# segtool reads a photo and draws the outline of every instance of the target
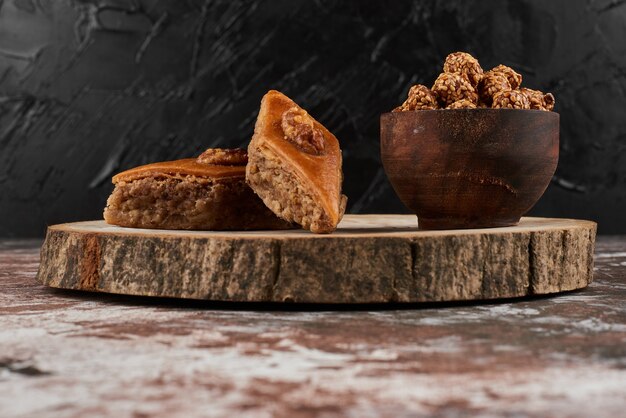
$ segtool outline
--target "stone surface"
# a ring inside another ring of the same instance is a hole
[[[270,89],[279,89],[299,103],[336,135],[342,145],[348,213],[395,213],[405,210],[384,175],[379,156],[379,115],[401,104],[412,84],[432,85],[448,53],[463,50],[474,54],[486,70],[502,63],[521,73],[526,87],[553,92],[561,119],[560,164],[548,190],[533,211],[533,215],[597,220],[601,233],[626,233],[624,188],[626,176],[626,42],[626,6],[622,0],[542,0],[350,1],[312,0],[271,1],[249,0],[0,0],[0,236],[44,236],[46,225],[99,218],[112,186],[109,178],[117,172],[145,163],[194,156],[208,147],[245,147],[250,140],[261,97]]]
[[[582,288],[592,281],[593,248],[595,240],[595,223],[587,221],[541,218],[524,218],[517,227],[445,231],[419,231],[415,215],[346,215],[335,234],[317,235],[301,230],[244,232],[169,231],[120,228],[98,221],[58,225],[50,228],[42,250],[42,261],[38,277],[41,282],[53,287],[137,295],[232,301],[327,303],[374,303],[492,299],[551,293]]]
[[[574,418],[622,416],[626,404],[626,238],[600,237],[596,248],[594,282],[583,290],[550,297],[537,297],[482,305],[465,303],[342,307],[221,303],[198,301],[134,297],[50,289],[35,281],[41,241],[0,241],[0,417],[181,417],[198,416],[233,417],[359,417],[560,416]]]

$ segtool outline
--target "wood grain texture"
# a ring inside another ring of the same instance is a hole
[[[324,303],[371,303],[473,300],[504,298],[560,292],[585,287],[591,282],[596,225],[592,222],[562,219],[524,218],[518,226],[493,229],[442,231],[417,231],[416,217],[408,215],[347,215],[336,233],[322,236],[300,231],[210,232],[141,230],[114,227],[99,221],[64,224],[50,227],[42,249],[38,280],[52,287],[136,295],[232,301]]]
[[[420,417],[622,417],[626,403],[626,237],[598,237],[593,283],[584,290],[547,297],[537,297],[488,303],[396,304],[358,306],[230,303],[138,297],[52,289],[35,281],[41,242],[0,241],[0,414],[3,418],[112,417],[192,417],[199,416],[259,418]]]
[[[556,170],[559,153],[559,113],[538,110],[486,109],[468,109],[395,112],[380,115],[380,129],[381,159],[387,176],[397,194],[407,207],[419,217],[419,226],[423,229],[447,229],[513,226],[534,206],[546,189]]]

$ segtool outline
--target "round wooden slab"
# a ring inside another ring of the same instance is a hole
[[[588,221],[524,217],[518,226],[487,229],[437,231],[419,231],[415,215],[346,215],[335,233],[328,235],[316,235],[303,230],[239,232],[175,231],[120,228],[96,220],[50,226],[42,249],[38,279],[51,287],[136,295],[230,301],[332,303],[370,303],[444,301],[491,299],[560,292],[584,287],[591,283],[596,224]]]

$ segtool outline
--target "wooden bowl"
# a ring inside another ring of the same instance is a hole
[[[418,224],[421,229],[449,229],[497,227],[514,225],[539,199],[547,187],[557,167],[559,146],[559,114],[545,111],[506,109],[459,109],[397,112],[381,114],[381,156],[385,171],[394,189],[404,204],[418,216]]]

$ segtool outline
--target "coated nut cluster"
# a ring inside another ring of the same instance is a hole
[[[543,92],[526,88],[521,88],[520,91],[529,99],[530,103],[530,109],[552,111],[554,107],[555,101],[554,96],[550,93],[544,94]]]
[[[496,108],[529,109],[552,111],[556,102],[552,94],[521,87],[522,76],[510,67],[503,65],[499,65],[488,71],[484,72],[477,59],[465,52],[455,52],[448,55],[443,66],[443,71],[436,80],[431,89],[423,85],[419,84],[412,86],[404,103],[393,110],[393,112],[439,109],[469,109],[489,107]]]
[[[469,100],[476,104],[478,97],[474,88],[468,80],[459,73],[444,73],[440,74],[433,85],[432,90],[436,95],[442,107],[446,107],[460,100]]]
[[[437,97],[429,88],[418,83],[410,88],[407,98],[403,104],[393,111],[408,111],[417,110],[436,109],[438,108]]]
[[[477,108],[477,106],[473,101],[466,99],[462,99],[457,101],[456,101],[445,108],[448,109],[473,109]]]
[[[525,94],[518,90],[503,90],[495,93],[492,100],[492,107],[497,109],[502,108],[525,109],[530,109],[530,101]]]
[[[481,102],[491,106],[493,99],[493,97],[497,92],[502,91],[511,90],[511,86],[507,77],[502,73],[488,71],[482,78],[477,87],[478,92]]]
[[[511,89],[518,89],[522,82],[522,76],[511,68],[507,66],[501,64],[488,71],[492,73],[497,73],[501,74],[505,76],[509,82]]]
[[[448,55],[444,63],[443,68],[444,73],[458,73],[471,83],[472,87],[476,87],[483,75],[483,70],[478,61],[478,60],[469,54],[464,52],[455,52]]]

